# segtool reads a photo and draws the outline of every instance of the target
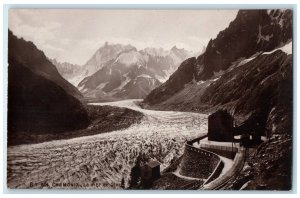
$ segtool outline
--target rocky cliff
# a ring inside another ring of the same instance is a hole
[[[227,70],[235,63],[248,58],[257,53],[271,51],[277,47],[286,43],[292,38],[292,23],[291,18],[292,14],[291,10],[242,10],[238,12],[235,20],[231,22],[227,28],[219,33],[216,38],[210,40],[204,53],[197,57],[196,61],[183,62],[180,68],[185,67],[191,75],[185,76],[179,69],[171,76],[169,80],[149,94],[145,99],[145,103],[152,105],[158,104],[171,98],[177,91],[173,91],[169,89],[182,90],[188,82],[213,80],[219,73]],[[184,75],[185,80],[181,82],[180,78],[183,78]],[[170,95],[170,92],[175,93]],[[165,99],[158,99],[162,97]]]

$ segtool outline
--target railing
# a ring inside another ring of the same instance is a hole
[[[227,158],[234,159],[237,152],[238,152],[238,148],[229,146],[215,145],[206,144],[202,144],[201,143],[200,148],[210,151]]]
[[[199,137],[189,141],[188,140],[186,144],[191,145],[196,142],[201,142],[199,141],[207,137],[209,135],[206,134],[204,135],[203,135]]]

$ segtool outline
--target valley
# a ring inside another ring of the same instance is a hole
[[[133,174],[132,168],[137,168],[139,173],[145,164],[140,162],[140,156],[157,161],[151,168],[157,168],[159,161],[161,177],[153,187],[157,189],[199,189],[210,173],[215,179],[224,164],[224,172],[234,166],[233,162],[219,158],[207,148],[195,148],[193,143],[200,141],[199,137],[208,133],[208,141],[231,141],[238,133],[243,149],[242,162],[232,178],[226,181],[225,189],[268,190],[290,190],[292,186],[293,143],[294,135],[293,123],[294,115],[294,70],[293,9],[262,10],[236,10],[236,16],[224,29],[218,30],[215,39],[210,35],[200,55],[169,43],[168,48],[144,46],[138,49],[134,45],[105,42],[97,40],[93,53],[82,65],[74,64],[50,58],[32,42],[17,36],[10,30],[8,36],[8,110],[7,187],[12,188],[110,189],[132,189],[145,187],[137,183],[130,185]],[[190,183],[190,178],[196,178],[196,183]],[[203,37],[191,37],[196,41]],[[145,179],[140,174],[137,179]],[[71,54],[72,58],[79,58]]]
[[[127,100],[111,103],[96,103],[92,105],[107,105],[121,107],[125,107],[143,113],[144,116],[140,123],[131,125],[129,128],[91,136],[81,137],[65,140],[58,140],[35,144],[12,146],[8,147],[8,188],[72,188],[71,184],[67,187],[58,185],[58,184],[67,183],[72,183],[74,188],[82,188],[116,189],[120,188],[121,179],[124,178],[127,186],[130,171],[138,154],[141,152],[154,159],[158,160],[161,164],[162,169],[168,166],[173,158],[180,157],[183,153],[185,140],[197,137],[207,131],[207,116],[203,114],[171,111],[155,111],[142,109],[135,103],[141,100]],[[31,182],[39,184],[35,186],[31,186]],[[48,184],[42,187],[41,184]],[[83,185],[78,187],[78,184]]]
[[[110,106],[103,106],[87,105],[86,108],[88,116],[89,122],[88,126],[82,129],[77,130],[57,131],[50,131],[36,130],[33,132],[29,133],[26,131],[21,131],[10,136],[10,140],[8,143],[9,146],[24,144],[33,144],[57,140],[71,139],[73,138],[86,136],[100,134],[127,128],[134,124],[138,124],[142,119],[144,115],[140,112],[126,108],[122,108]]]

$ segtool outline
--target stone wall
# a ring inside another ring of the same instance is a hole
[[[196,178],[207,179],[211,174],[219,163],[220,162],[220,158],[215,154],[211,152],[198,148],[196,148],[188,144],[186,144],[184,153],[182,161],[180,165],[180,169],[179,173],[184,176],[192,177]]]

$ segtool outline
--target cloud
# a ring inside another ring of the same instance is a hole
[[[9,17],[9,27],[13,32],[13,33],[19,37],[23,37],[25,40],[32,41],[40,49],[44,51],[46,55],[55,56],[59,53],[64,52],[63,48],[60,47],[59,43],[65,45],[71,42],[67,39],[60,39],[58,35],[62,25],[60,23],[48,21],[40,22],[41,24],[38,26],[29,24],[24,21],[24,15],[31,15],[31,13],[22,10],[21,12],[17,12],[11,11]]]
[[[91,9],[89,10],[81,9],[12,9],[9,12],[9,28],[18,36],[31,41],[49,57],[54,58],[62,62],[67,62],[79,64],[84,64],[95,52],[99,48],[107,41],[111,43],[130,44],[134,46],[139,50],[150,47],[169,49],[175,45],[180,48],[184,48],[198,53],[206,45],[210,38],[214,37],[220,30],[224,29],[235,16],[236,11],[207,11],[195,10],[191,11],[187,10],[103,10]]]

